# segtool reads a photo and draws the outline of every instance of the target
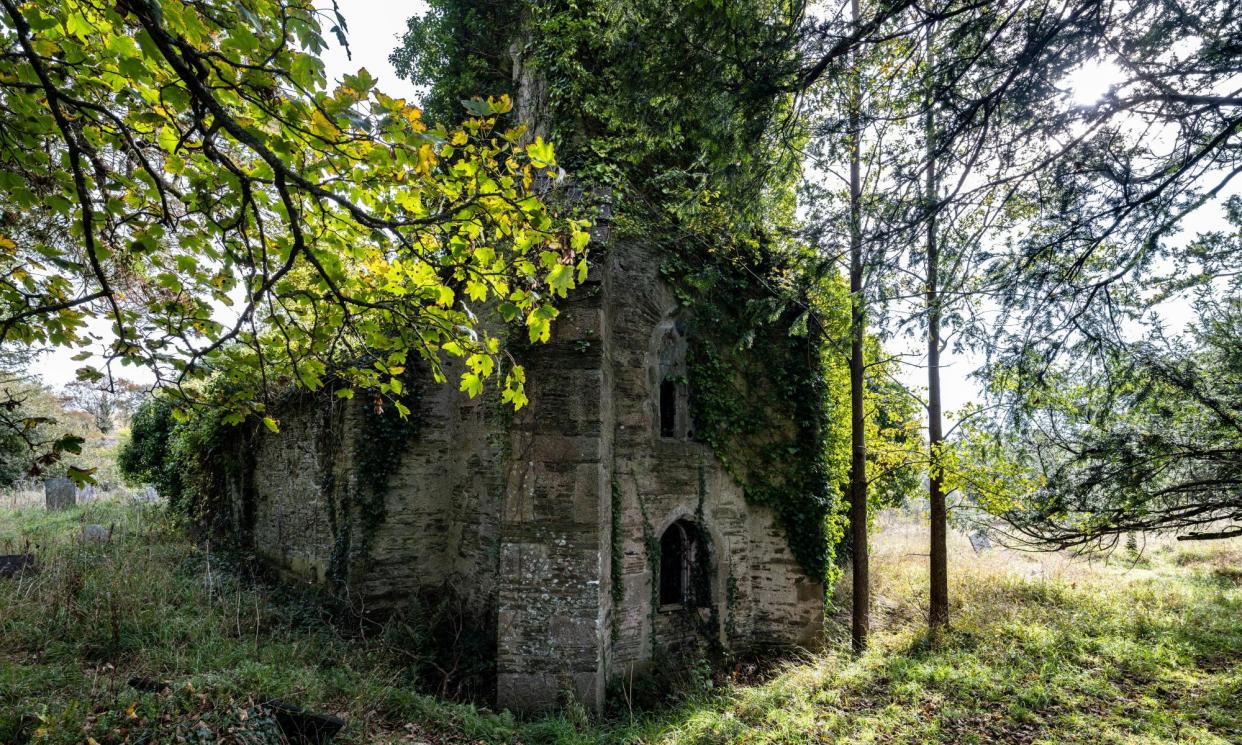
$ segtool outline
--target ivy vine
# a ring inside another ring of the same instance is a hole
[[[420,401],[416,367],[409,367],[400,376],[403,384],[401,402],[412,414],[402,417],[393,404],[381,398],[356,402],[355,428],[351,435],[353,483],[337,484],[335,473],[335,454],[340,446],[339,425],[342,419],[334,413],[337,407],[334,399],[328,407],[322,431],[326,440],[319,450],[325,467],[322,472],[320,488],[329,504],[329,521],[335,538],[327,576],[336,586],[346,582],[352,572],[365,571],[376,533],[387,517],[386,497],[390,480],[400,466],[403,455],[417,435],[421,421],[417,414]],[[364,564],[350,566],[355,557]]]
[[[688,373],[695,429],[743,487],[748,501],[772,507],[788,536],[792,551],[809,576],[829,580],[832,551],[829,528],[836,490],[827,462],[828,432],[822,358],[802,316],[806,298],[789,293],[789,276],[799,271],[800,248],[783,237],[794,217],[796,161],[772,132],[790,122],[790,100],[771,85],[797,62],[788,47],[792,8],[769,0],[746,0],[726,5],[638,0],[543,0],[522,4],[479,5],[468,0],[430,0],[431,12],[410,22],[404,46],[393,55],[399,70],[430,89],[426,102],[434,116],[450,113],[468,83],[508,86],[516,79],[542,100],[518,105],[557,148],[559,162],[587,189],[606,187],[611,193],[614,240],[645,242],[664,258],[661,271],[693,321]]]

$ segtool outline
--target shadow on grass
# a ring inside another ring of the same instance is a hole
[[[5,585],[0,593],[0,742],[77,743],[89,735],[99,741],[170,741],[247,732],[265,720],[260,705],[268,695],[344,716],[350,723],[339,742],[516,743],[547,744],[895,742],[1236,742],[1242,729],[1242,591],[1215,559],[1167,560],[1160,575],[1132,582],[1104,572],[1072,581],[1023,579],[1003,572],[966,570],[955,572],[953,627],[938,639],[926,635],[918,565],[891,567],[892,572],[910,571],[914,580],[883,589],[894,608],[891,625],[877,630],[872,650],[857,658],[840,646],[747,678],[691,684],[655,711],[614,709],[605,719],[572,708],[530,721],[420,694],[417,666],[387,643],[382,628],[353,625],[317,593],[278,588],[188,542],[159,512],[106,507],[90,513],[0,515],[0,539],[38,539],[44,550],[44,571]],[[113,541],[85,546],[73,539],[82,521],[102,518],[118,524]],[[141,693],[124,685],[133,674],[172,682],[168,693]],[[827,636],[843,640],[842,629],[833,627]]]

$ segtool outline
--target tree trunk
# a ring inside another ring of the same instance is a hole
[[[861,202],[861,79],[855,58],[849,106],[850,130],[850,263],[851,329],[850,380],[852,452],[849,490],[852,561],[852,644],[855,652],[862,652],[868,644],[870,605],[865,426],[864,395],[864,362],[865,316],[864,312]],[[858,0],[851,0],[851,8],[855,25],[859,17]]]
[[[947,513],[940,457],[943,435],[940,369],[941,335],[941,299],[939,295],[939,252],[936,209],[937,193],[937,166],[933,102],[930,84],[928,90],[925,139],[927,164],[926,175],[927,230],[926,239],[926,295],[927,313],[929,474],[930,532],[930,628],[935,631],[948,627],[949,609],[947,574]],[[930,24],[927,31],[927,50],[929,69],[932,55],[932,30]]]

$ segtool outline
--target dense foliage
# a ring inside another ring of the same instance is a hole
[[[1222,301],[1201,300],[1196,307],[1200,317],[1183,337],[1154,336],[1151,340],[1125,346],[1112,346],[1100,355],[1057,371],[1044,382],[1041,398],[987,433],[984,440],[996,443],[990,463],[1010,459],[1026,473],[1026,483],[1039,486],[1026,494],[1008,490],[968,490],[987,507],[1004,515],[1012,536],[1026,542],[1060,547],[1113,548],[1131,531],[1178,530],[1187,538],[1222,538],[1242,535],[1242,430],[1237,413],[1242,392],[1242,301],[1232,296]]]
[[[45,478],[66,477],[81,480],[91,477],[104,490],[113,488],[119,480],[114,460],[118,439],[118,427],[127,427],[128,398],[108,398],[110,405],[102,409],[94,405],[100,400],[93,394],[86,400],[71,393],[58,393],[43,383],[33,371],[27,349],[0,347],[0,456],[0,488],[38,485]],[[60,453],[71,453],[71,461],[62,460]],[[105,420],[103,414],[112,415]]]
[[[654,208],[683,214],[718,199],[717,218],[769,226],[788,215],[770,215],[771,202],[756,198],[766,185],[787,186],[794,162],[780,146],[781,125],[793,127],[788,100],[775,84],[797,64],[793,50],[803,18],[803,5],[773,1],[666,3],[655,0],[612,0],[468,3],[437,0],[426,15],[411,19],[405,43],[392,55],[398,69],[429,88],[428,109],[445,112],[465,81],[489,82],[505,91],[518,84],[529,110],[518,112],[558,147],[560,164],[580,179],[630,189],[628,197],[657,203]]]
[[[135,484],[150,484],[167,501],[172,512],[202,527],[220,528],[229,515],[217,507],[227,499],[225,479],[240,472],[240,459],[243,455],[238,446],[237,433],[242,428],[227,423],[228,410],[218,406],[200,408],[191,417],[177,416],[175,402],[165,395],[145,398],[133,415],[130,438],[122,446],[117,457],[122,475]]]
[[[524,403],[522,371],[504,356],[486,321],[525,323],[532,340],[546,339],[556,311],[550,301],[579,282],[588,235],[580,223],[555,220],[537,196],[535,181],[557,173],[552,146],[496,124],[510,106],[507,98],[466,101],[461,125],[427,126],[418,107],[376,91],[374,78],[363,69],[331,87],[318,54],[325,48],[322,25],[345,44],[344,18],[302,0],[20,3],[0,1],[0,205],[6,217],[0,235],[0,341],[35,348],[49,345],[77,349],[82,381],[107,381],[118,366],[143,366],[158,383],[191,396],[211,368],[226,370],[230,397],[220,402],[232,422],[257,414],[274,430],[279,423],[265,413],[272,392],[291,385],[317,390],[330,370],[353,388],[398,396],[400,371],[420,356],[440,374],[441,353],[466,358],[460,385],[473,394],[495,380],[515,407]]]
[[[531,3],[515,18],[513,6],[437,0],[426,15],[409,20],[409,32],[392,61],[415,82],[430,86],[428,108],[443,111],[465,81],[492,81],[504,91],[516,86],[518,113],[558,146],[559,162],[579,180],[610,192],[615,240],[653,244],[662,258],[660,273],[674,289],[690,320],[689,379],[696,435],[711,444],[754,501],[772,506],[787,530],[794,553],[813,576],[827,576],[840,528],[837,500],[849,455],[841,434],[849,419],[830,415],[841,400],[841,358],[830,345],[847,334],[837,277],[808,273],[811,258],[793,237],[797,159],[788,145],[802,137],[792,95],[781,86],[801,68],[797,48],[807,21],[803,4],[751,0],[741,3],[666,3],[647,0]],[[906,476],[889,497],[912,485],[906,470],[893,470]],[[884,432],[909,431],[905,422]]]

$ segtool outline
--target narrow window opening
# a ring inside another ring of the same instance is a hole
[[[669,527],[661,538],[660,571],[660,606],[684,605],[688,581],[688,572],[687,549],[688,537],[685,529],[679,521]]]
[[[660,539],[660,562],[658,582],[660,609],[673,610],[690,607],[702,607],[710,601],[707,585],[709,568],[700,545],[698,526],[686,520],[678,520],[667,528]]]
[[[677,385],[672,379],[666,378],[660,383],[659,400],[660,432],[662,437],[671,438],[676,436],[677,412]]]

